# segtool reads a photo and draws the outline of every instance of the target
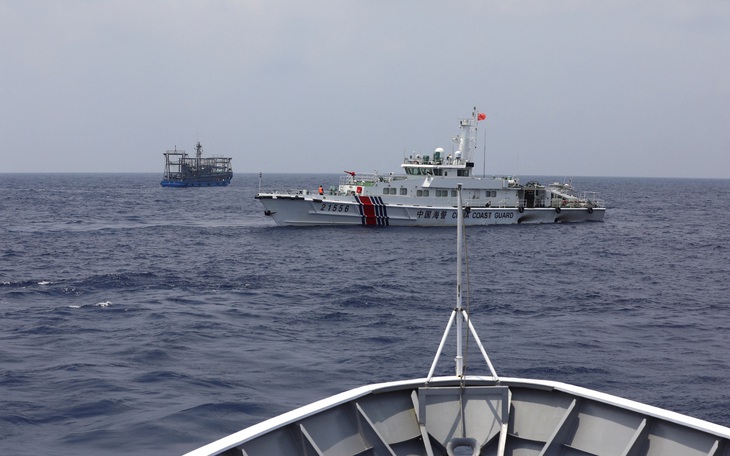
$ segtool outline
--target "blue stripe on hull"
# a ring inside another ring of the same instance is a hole
[[[387,215],[387,210],[386,206],[383,202],[381,197],[361,197],[356,195],[355,198],[358,204],[358,208],[361,218],[362,225],[371,226],[389,226],[389,219]]]

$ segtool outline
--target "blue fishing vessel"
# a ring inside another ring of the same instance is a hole
[[[191,157],[184,151],[175,149],[164,152],[166,162],[163,179],[160,184],[164,187],[194,187],[227,186],[230,182],[233,175],[231,163],[232,157],[202,157],[202,144],[198,141],[195,147],[196,153],[195,157]]]

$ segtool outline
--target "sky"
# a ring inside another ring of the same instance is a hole
[[[730,178],[730,1],[726,0],[285,0],[0,0],[0,172],[163,172],[165,150],[176,148],[192,153],[199,140],[206,155],[232,156],[234,172],[296,173],[399,172],[403,157],[413,152],[430,155],[436,147],[454,150],[451,138],[458,133],[458,119],[470,116],[474,107],[488,116],[479,125],[476,170],[494,174],[523,175]]]

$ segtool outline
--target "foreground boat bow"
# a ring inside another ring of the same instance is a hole
[[[487,377],[436,377],[427,383],[425,378],[360,387],[314,403],[263,422],[190,452],[188,456],[217,455],[462,455],[557,455],[728,456],[730,432],[728,428],[614,396],[558,382],[503,377],[497,384]]]

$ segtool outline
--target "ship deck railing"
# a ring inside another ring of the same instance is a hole
[[[402,175],[396,175],[390,174],[386,175],[374,174],[357,174],[354,176],[349,175],[345,176],[341,176],[339,180],[339,185],[371,186],[378,182],[391,182],[405,180],[409,177]]]
[[[472,208],[484,208],[513,209],[521,207],[526,208],[600,208],[604,207],[601,200],[580,199],[563,201],[556,198],[550,201],[536,200],[529,207],[526,200],[506,200],[483,202],[480,200],[470,200],[465,204]],[[277,189],[259,188],[256,194],[290,196],[311,196],[315,197],[319,196],[318,189]],[[354,191],[343,192],[334,187],[324,188],[324,192],[321,196],[350,196],[354,195]],[[391,199],[401,197],[405,200],[413,200],[415,205],[419,205],[414,199],[413,195],[390,195]],[[451,202],[447,197],[444,202],[448,205],[447,200]],[[431,197],[423,197],[427,199],[431,200]],[[415,200],[420,199],[415,196]]]

